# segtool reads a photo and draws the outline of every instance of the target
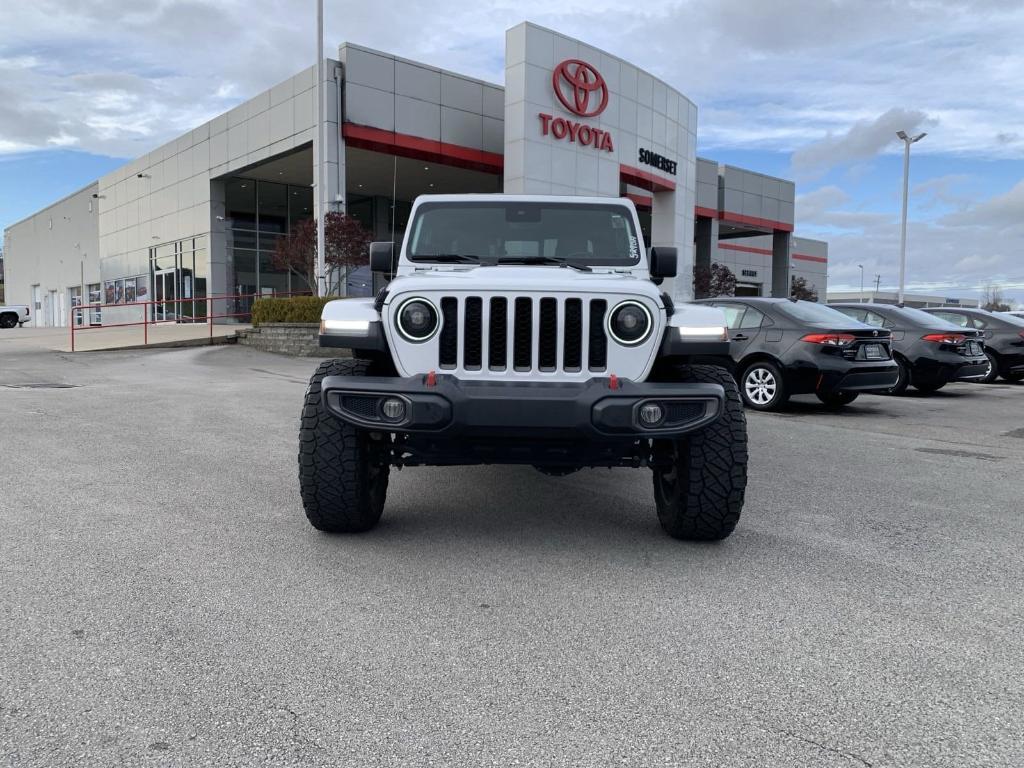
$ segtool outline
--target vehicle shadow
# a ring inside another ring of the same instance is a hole
[[[550,477],[525,466],[474,466],[406,469],[393,476],[384,515],[375,531],[360,537],[327,537],[347,547],[352,543],[387,542],[387,546],[406,546],[437,551],[438,555],[471,545],[474,551],[506,550],[535,557],[565,557],[569,552],[574,560],[581,556],[635,560],[638,566],[655,554],[720,552],[747,538],[742,521],[733,536],[722,542],[686,542],[667,537],[657,519],[650,469],[586,469],[564,477]]]

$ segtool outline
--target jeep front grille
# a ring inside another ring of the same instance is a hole
[[[441,297],[440,306],[443,326],[440,333],[438,349],[438,366],[440,370],[494,371],[579,373],[583,371],[604,372],[607,366],[607,339],[603,323],[608,305],[607,300],[557,297],[492,297],[488,301],[478,296]]]

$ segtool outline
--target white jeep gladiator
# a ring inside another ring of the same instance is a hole
[[[30,320],[30,307],[23,305],[8,305],[6,306],[0,306],[0,328],[8,329],[16,326],[22,326]]]
[[[677,272],[675,248],[644,248],[636,210],[628,199],[505,195],[425,195],[415,200],[403,244],[375,243],[370,248],[371,269],[394,277],[378,297],[327,302],[322,312],[320,345],[351,350],[352,358],[324,361],[311,378],[302,411],[298,462],[301,494],[306,514],[313,527],[330,532],[365,532],[377,523],[383,511],[390,468],[417,465],[528,464],[549,475],[563,475],[585,467],[647,467],[653,471],[655,506],[663,529],[675,538],[705,540],[724,539],[734,530],[742,509],[747,475],[747,439],[745,417],[735,382],[727,369],[729,346],[725,316],[716,308],[674,302],[657,286]]]

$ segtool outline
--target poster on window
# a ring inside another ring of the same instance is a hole
[[[113,281],[105,281],[104,286],[105,298],[104,303],[109,304],[115,303],[115,290]]]
[[[136,302],[136,283],[134,279],[130,279],[125,282],[124,295],[124,302],[128,304]]]
[[[148,291],[147,288],[147,278],[143,277],[136,278],[136,301],[143,301],[147,300]]]

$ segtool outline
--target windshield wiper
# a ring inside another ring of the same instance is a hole
[[[416,254],[413,258],[414,262],[433,261],[443,263],[473,263],[482,266],[491,266],[495,264],[495,260],[486,261],[481,257],[471,254],[450,253],[446,254]]]
[[[521,257],[506,257],[499,260],[499,263],[541,264],[551,264],[575,269],[582,272],[592,272],[592,268],[586,265],[573,262],[565,258],[542,256],[525,256]]]

